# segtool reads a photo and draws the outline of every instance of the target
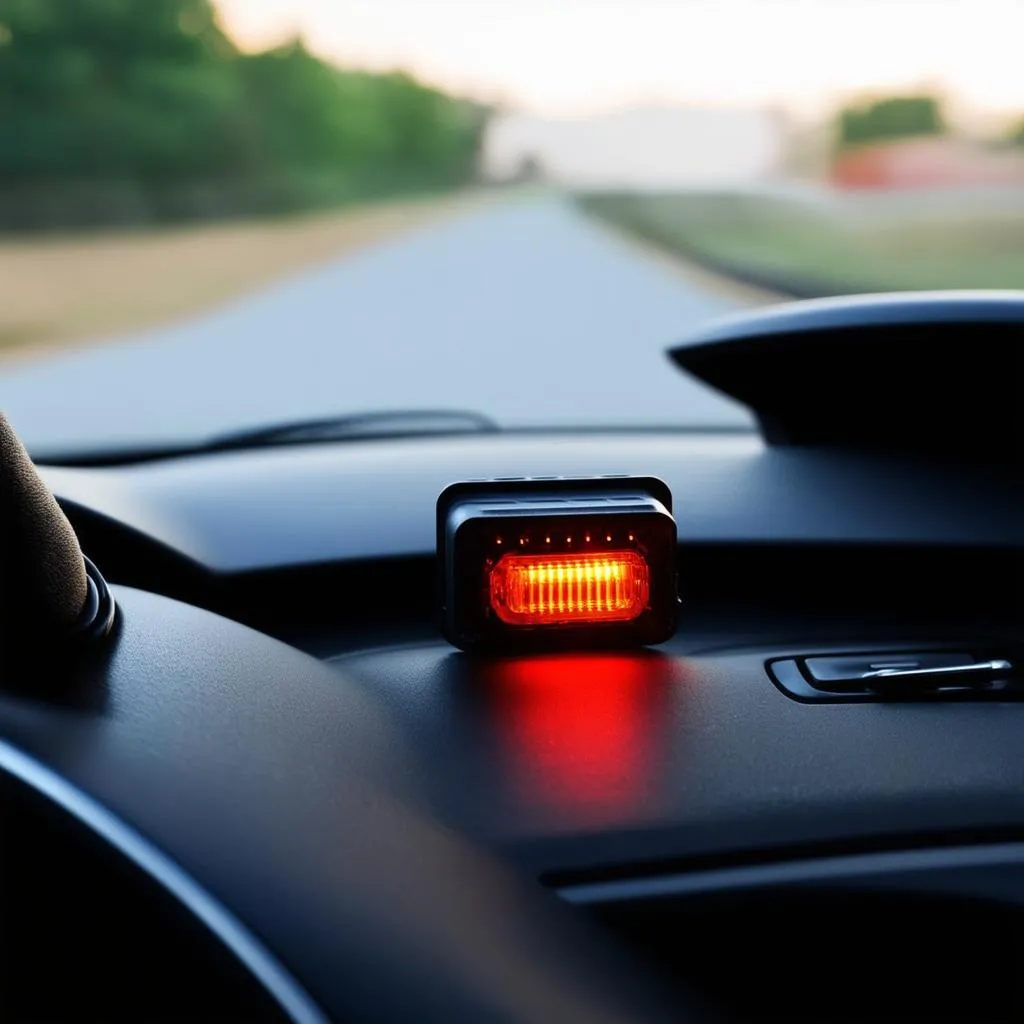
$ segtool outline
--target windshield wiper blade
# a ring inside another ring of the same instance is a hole
[[[459,410],[399,410],[362,413],[335,417],[287,422],[225,434],[192,444],[36,456],[35,461],[41,464],[90,467],[124,465],[180,457],[292,445],[394,439],[404,439],[499,432],[501,428],[494,421],[479,413]]]
[[[382,439],[394,439],[474,433],[495,433],[501,429],[495,422],[479,413],[457,410],[405,410],[364,413],[323,419],[285,423],[222,435],[202,445],[201,451],[218,451],[323,442]]]

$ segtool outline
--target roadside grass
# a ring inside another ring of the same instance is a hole
[[[922,202],[921,197],[866,196],[828,201],[757,193],[609,193],[578,196],[583,209],[672,253],[745,282],[799,297],[892,290],[947,288],[1024,288],[1024,193],[992,194],[966,202],[947,192]]]
[[[453,215],[482,201],[477,194],[367,204],[329,213],[198,226],[39,237],[12,236],[0,239],[0,361],[29,358],[48,348],[100,341],[190,316],[257,289],[281,277],[400,234],[441,217]]]

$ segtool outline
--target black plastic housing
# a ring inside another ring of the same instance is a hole
[[[1024,357],[1024,291],[1012,292],[933,292],[842,297],[789,304],[723,319],[671,351],[671,358],[686,371],[749,407],[756,415],[767,443],[774,445],[823,445],[860,450],[922,454],[941,461],[1021,467],[1024,435],[1018,410]]]
[[[441,590],[441,629],[448,642],[466,651],[505,651],[577,650],[637,647],[663,642],[675,633],[679,601],[676,562],[677,530],[671,511],[671,492],[660,479],[641,477],[599,477],[481,481],[451,485],[440,495],[437,505],[437,544]],[[488,575],[503,555],[513,553],[561,554],[632,549],[644,556],[651,571],[649,605],[631,622],[514,626],[501,621],[489,606]],[[583,542],[588,533],[593,541]]]

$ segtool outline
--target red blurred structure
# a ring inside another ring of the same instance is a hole
[[[857,147],[838,155],[833,161],[830,174],[831,182],[837,187],[851,189],[888,189],[1019,183],[1024,185],[1024,155],[1011,152],[989,151],[957,140],[928,138]]]

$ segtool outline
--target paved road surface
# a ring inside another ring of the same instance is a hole
[[[0,404],[36,453],[197,441],[222,432],[274,422],[376,410],[450,408],[483,411],[505,426],[690,423],[718,425],[749,423],[745,411],[681,376],[666,359],[663,350],[694,326],[737,306],[623,242],[558,199],[539,198],[490,206],[327,264],[194,320],[141,334],[112,345],[56,355],[0,373]]]

